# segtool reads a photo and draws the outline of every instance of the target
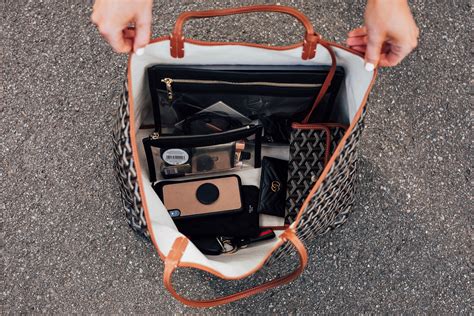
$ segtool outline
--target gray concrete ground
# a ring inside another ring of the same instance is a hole
[[[113,173],[110,134],[127,57],[114,54],[89,22],[90,6],[80,1],[2,1],[2,100],[0,108],[2,247],[2,308],[4,313],[134,313],[195,312],[172,299],[161,283],[163,266],[150,244],[134,235],[125,222]],[[210,312],[261,313],[317,313],[396,312],[471,313],[470,249],[472,214],[470,138],[472,109],[469,94],[471,60],[469,39],[471,8],[470,1],[412,1],[413,10],[421,31],[420,47],[397,68],[382,70],[370,99],[366,130],[361,144],[360,185],[355,211],[345,226],[320,238],[311,246],[312,260],[303,276],[291,284],[259,296],[214,309]],[[245,39],[258,42],[287,43],[299,40],[300,28],[291,18],[270,14],[190,23],[186,30],[188,36],[209,39]],[[342,42],[347,31],[362,23],[364,1],[321,1],[280,1],[297,7],[310,17],[318,31],[330,39]],[[186,10],[229,7],[258,1],[215,1],[155,3],[154,35],[168,34],[178,13]],[[188,276],[188,290],[198,288],[201,283]]]

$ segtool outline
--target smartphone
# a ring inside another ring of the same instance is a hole
[[[243,206],[241,194],[241,180],[239,176],[235,175],[223,176],[196,180],[178,181],[162,181],[153,186],[155,190],[170,214],[174,219],[185,218],[193,216],[202,216],[212,214],[231,212],[238,212],[242,210]]]

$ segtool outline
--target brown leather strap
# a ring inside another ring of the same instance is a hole
[[[325,95],[331,83],[335,73],[337,64],[336,59],[335,53],[334,52],[330,45],[321,40],[319,43],[320,44],[327,49],[330,55],[332,64],[329,72],[325,80],[313,105],[311,109],[307,115],[302,122],[303,124],[307,124],[312,115],[314,111],[321,101]]]
[[[319,34],[315,33],[311,21],[306,16],[294,8],[277,5],[257,5],[238,8],[233,8],[217,10],[184,12],[178,16],[174,29],[170,36],[170,48],[171,56],[175,58],[184,58],[184,39],[182,31],[184,24],[187,20],[223,16],[256,12],[277,12],[287,14],[292,16],[299,20],[302,23],[306,30],[303,45],[302,59],[305,60],[314,58],[316,53],[316,47],[320,38]]]
[[[165,286],[173,296],[184,304],[194,307],[211,307],[232,302],[244,298],[251,296],[258,293],[287,283],[295,279],[302,273],[308,262],[308,256],[307,251],[304,245],[295,234],[294,230],[289,228],[279,237],[283,240],[291,242],[297,251],[299,256],[300,263],[298,268],[288,275],[262,284],[258,286],[230,295],[214,299],[204,300],[201,301],[188,299],[178,294],[173,287],[171,279],[174,271],[179,265],[180,260],[186,248],[189,240],[184,237],[178,238],[174,243],[171,250],[165,260],[164,281]]]

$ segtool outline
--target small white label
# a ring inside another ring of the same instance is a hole
[[[169,149],[164,152],[162,156],[162,159],[167,163],[171,165],[178,165],[185,164],[189,159],[189,154],[184,150],[175,148],[173,149]]]

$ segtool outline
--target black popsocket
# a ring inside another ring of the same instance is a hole
[[[203,204],[208,205],[213,203],[218,199],[219,195],[219,190],[216,185],[215,185],[211,183],[205,183],[198,187],[198,188],[196,192],[196,199]]]

